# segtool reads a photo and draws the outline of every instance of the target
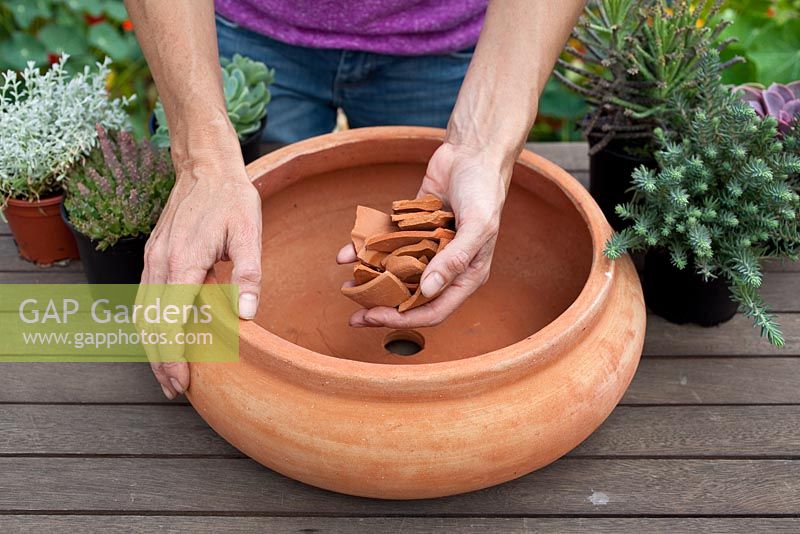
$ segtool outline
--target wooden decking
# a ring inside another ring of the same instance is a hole
[[[673,325],[650,316],[644,356],[634,380],[620,405],[600,429],[570,454],[547,468],[495,488],[451,498],[412,502],[377,501],[338,495],[292,481],[250,461],[216,435],[185,401],[166,402],[145,364],[0,364],[0,531],[80,531],[147,532],[158,530],[265,532],[504,532],[800,532],[800,266],[770,263],[762,291],[780,317],[788,345],[781,350],[771,348],[742,316],[711,330]],[[78,264],[41,270],[19,259],[6,225],[0,225],[0,283],[79,282],[84,279]],[[536,145],[535,150],[561,164],[581,180],[586,180],[587,164],[584,145]]]

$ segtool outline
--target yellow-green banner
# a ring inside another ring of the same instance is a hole
[[[68,362],[83,361],[106,362],[133,361],[169,362],[182,361],[233,361],[238,359],[238,285],[164,285],[0,284],[0,361],[27,362]]]

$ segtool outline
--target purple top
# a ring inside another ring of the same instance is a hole
[[[454,52],[476,44],[483,21],[488,0],[215,0],[216,10],[221,16],[249,29],[286,43],[308,47],[348,49],[399,55],[416,55]]]

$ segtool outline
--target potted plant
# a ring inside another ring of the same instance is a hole
[[[630,203],[617,206],[617,213],[632,224],[607,241],[605,254],[614,260],[629,250],[648,249],[642,285],[647,303],[653,311],[671,321],[714,325],[731,318],[738,308],[752,319],[772,344],[781,346],[783,338],[773,316],[769,314],[758,292],[762,279],[760,260],[764,256],[796,259],[800,244],[798,222],[800,199],[790,178],[800,172],[800,157],[788,151],[776,137],[778,122],[771,117],[761,119],[752,109],[721,84],[717,51],[709,51],[694,91],[674,96],[667,119],[671,130],[656,129],[658,171],[641,166],[633,174],[634,200]]]
[[[630,200],[630,175],[639,165],[654,166],[654,129],[665,126],[661,119],[674,94],[695,82],[700,58],[711,48],[724,49],[731,41],[718,42],[718,37],[730,23],[725,20],[711,26],[705,23],[716,16],[721,6],[713,0],[704,0],[700,2],[657,0],[602,0],[589,3],[573,34],[575,44],[565,49],[567,57],[559,60],[562,72],[556,71],[555,75],[567,86],[585,97],[591,108],[581,125],[590,145],[590,191],[615,229],[625,226],[613,209],[616,205]],[[741,60],[736,57],[721,66],[724,68]]]
[[[757,84],[747,84],[736,87],[733,91],[740,92],[742,99],[755,110],[759,117],[772,116],[778,123],[778,135],[782,137],[791,131],[800,112],[800,80],[785,85],[774,83],[767,89]]]
[[[166,150],[155,148],[146,140],[136,142],[129,132],[108,133],[98,124],[97,131],[99,145],[84,162],[70,173],[61,215],[76,239],[86,275],[90,283],[139,283],[143,268],[144,248],[151,231],[156,224],[174,183],[174,172]]]
[[[76,259],[78,255],[74,240],[59,216],[59,208],[62,198],[62,182],[71,167],[96,145],[95,123],[118,129],[127,123],[125,108],[129,99],[109,99],[106,86],[110,60],[98,64],[94,71],[88,67],[73,76],[65,68],[68,56],[64,55],[49,70],[42,72],[31,63],[21,74],[8,70],[0,81],[0,203],[22,257],[39,264],[50,264],[59,260]]]
[[[274,80],[275,69],[269,69],[265,64],[235,53],[233,59],[221,58],[223,87],[229,119],[237,133],[245,163],[249,163],[259,157],[260,137],[267,124],[267,106],[271,97],[268,87]],[[166,117],[163,106],[159,99],[156,105],[151,121],[152,142],[161,148],[168,148],[170,143]]]

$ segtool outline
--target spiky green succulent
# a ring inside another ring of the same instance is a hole
[[[655,128],[665,126],[664,119],[673,96],[694,83],[701,58],[711,49],[721,50],[733,41],[720,39],[720,34],[730,23],[716,18],[722,6],[721,0],[593,0],[588,2],[585,12],[572,34],[577,46],[568,45],[565,51],[568,59],[559,59],[560,69],[554,73],[566,86],[585,97],[591,109],[583,124],[584,133],[592,142],[590,154],[598,152],[615,138],[642,141],[646,144],[652,143]],[[737,57],[724,64],[723,68],[742,59]]]
[[[258,131],[267,112],[267,106],[271,97],[268,87],[274,80],[275,71],[262,63],[236,53],[232,59],[224,58],[220,59],[223,86],[228,116],[240,140],[244,140],[250,135]],[[154,113],[158,127],[151,140],[157,147],[168,148],[170,143],[165,112],[160,99],[156,105]]]
[[[617,207],[617,213],[631,225],[612,236],[605,248],[605,255],[614,260],[627,251],[654,248],[665,250],[677,269],[691,268],[705,279],[721,277],[729,282],[732,297],[773,345],[785,343],[778,324],[768,311],[759,294],[762,277],[759,260],[764,256],[796,259],[800,250],[800,200],[793,177],[800,173],[800,158],[776,138],[778,122],[772,117],[760,118],[753,109],[722,85],[719,74],[719,60],[714,50],[701,67],[698,84],[693,91],[676,95],[671,102],[670,131],[656,130],[658,169],[638,168],[633,175],[634,201]]]

